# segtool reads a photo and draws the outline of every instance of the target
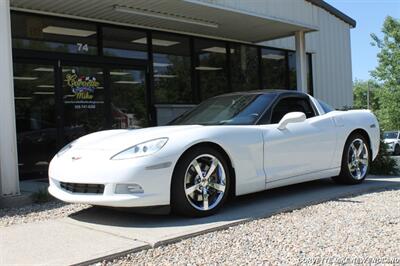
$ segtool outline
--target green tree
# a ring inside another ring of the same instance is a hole
[[[376,88],[372,96],[373,102],[377,101],[377,104],[372,104],[372,109],[377,116],[380,123],[381,130],[400,129],[400,40],[400,21],[392,17],[388,16],[385,20],[382,30],[383,36],[382,40],[375,34],[370,34],[373,40],[372,45],[377,46],[380,50],[378,54],[378,65],[375,70],[370,73],[377,81],[373,83]],[[387,147],[381,138],[380,148],[377,157],[371,166],[371,173],[378,174],[398,174],[397,162],[387,154]],[[358,84],[358,88],[354,87],[355,100],[355,104],[363,104],[362,97],[362,84]]]
[[[378,54],[378,66],[371,72],[372,76],[382,84],[382,88],[379,92],[379,110],[377,113],[381,126],[385,130],[400,129],[400,20],[389,16],[385,20],[382,30],[383,38],[379,38],[376,34],[370,34],[373,40],[371,44],[378,47],[380,50]]]
[[[369,91],[369,109],[375,112],[376,111],[380,109],[379,102],[379,94],[380,86],[376,81],[372,80],[365,81],[359,80],[355,80],[353,86],[353,94],[354,98],[353,107],[357,109],[367,109],[368,107],[368,89]]]
[[[380,109],[376,112],[378,119],[380,123],[380,127],[385,131],[392,130],[400,130],[400,88],[391,88],[383,87],[379,93],[379,99]]]
[[[389,16],[385,20],[382,30],[383,35],[383,39],[381,39],[375,34],[371,34],[373,41],[371,44],[378,47],[381,50],[378,54],[378,60],[379,64],[374,71],[371,72],[372,76],[379,80],[383,82],[385,86],[395,88],[399,88],[400,82],[400,20]]]

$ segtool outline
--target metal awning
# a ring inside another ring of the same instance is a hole
[[[12,10],[26,11],[37,13],[61,16],[122,25],[195,35],[243,42],[254,43],[293,35],[297,31],[312,31],[317,30],[316,26],[303,24],[275,17],[271,17],[225,8],[215,5],[203,3],[193,0],[101,0],[10,0]]]

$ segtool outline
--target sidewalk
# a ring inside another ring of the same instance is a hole
[[[371,177],[361,185],[351,186],[344,186],[336,185],[328,179],[263,192],[238,198],[224,208],[221,212],[214,216],[198,219],[191,219],[172,216],[154,216],[138,215],[105,209],[95,208],[86,209],[67,218],[57,219],[35,223],[23,224],[0,228],[0,265],[21,264],[62,265],[96,262],[104,258],[115,257],[138,250],[146,249],[175,241],[195,235],[227,227],[256,218],[267,217],[276,213],[303,207],[308,205],[354,194],[362,194],[385,188],[400,189],[400,177]]]

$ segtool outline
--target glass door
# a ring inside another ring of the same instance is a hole
[[[49,64],[45,63],[41,64],[30,62],[16,61],[13,66],[14,77],[14,89],[17,137],[18,159],[18,163],[20,179],[46,178],[48,166],[51,159],[57,151],[58,145],[58,135],[56,119],[55,74],[55,64]]]
[[[66,143],[74,140],[82,136],[93,132],[102,130],[106,128],[105,90],[103,69],[104,68],[72,65],[62,65],[62,91],[63,113],[63,138]]]
[[[111,114],[112,118],[111,127],[120,129],[129,128],[141,128],[149,125],[148,116],[148,110],[146,100],[146,96],[145,71],[141,69],[116,69],[109,69],[110,80],[111,106]]]

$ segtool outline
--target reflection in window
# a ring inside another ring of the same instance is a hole
[[[286,73],[287,65],[286,52],[281,50],[269,49],[264,48],[262,51],[262,64],[263,86],[264,89],[287,89],[287,77]]]
[[[296,60],[296,52],[294,52],[290,51],[289,53],[288,51],[288,57],[289,75],[289,89],[292,90],[297,90],[297,85]]]
[[[15,105],[17,136],[18,160],[20,179],[39,177],[47,177],[47,168],[50,161],[57,151],[57,131],[55,117],[55,99],[54,76],[54,69],[53,65],[43,65],[14,63],[14,85]],[[48,71],[40,71],[44,69]]]
[[[312,54],[307,54],[307,83],[308,93],[311,95],[315,94],[314,93],[313,79],[312,68]]]
[[[128,29],[130,30],[111,27],[103,27],[103,54],[106,56],[120,57],[138,59],[147,59],[147,40],[146,33],[144,32]]]
[[[288,53],[289,75],[289,89],[292,90],[296,90],[297,88],[297,83],[296,62],[296,52],[292,51],[291,51],[289,52]],[[307,85],[308,93],[313,96],[313,90],[312,69],[312,54],[308,53],[307,52],[306,59],[306,67]]]
[[[191,84],[191,66],[189,42],[188,38],[174,36],[163,34],[152,34],[154,75],[155,87],[155,99],[156,103],[191,103],[193,98]]]
[[[231,51],[230,60],[232,83],[232,87],[233,91],[244,91],[260,89],[259,86],[259,73],[258,68],[259,64],[258,57],[258,48],[254,47],[242,45],[233,45]]]
[[[221,94],[227,91],[228,84],[226,66],[227,63],[226,58],[226,47],[224,42],[212,41],[199,39],[195,39],[195,54],[197,58],[198,63],[195,68],[198,79],[200,94],[202,100],[209,98],[213,96]]]
[[[62,52],[67,53],[97,55],[97,33],[95,25],[87,22],[83,23],[68,20],[31,15],[12,13],[11,15],[12,31],[12,40],[13,48]]]
[[[114,69],[110,71],[110,77],[111,93],[112,97],[111,101],[112,121],[112,128],[117,128],[121,129],[146,127],[148,125],[147,120],[147,115],[145,95],[145,75],[144,71],[123,69]]]

